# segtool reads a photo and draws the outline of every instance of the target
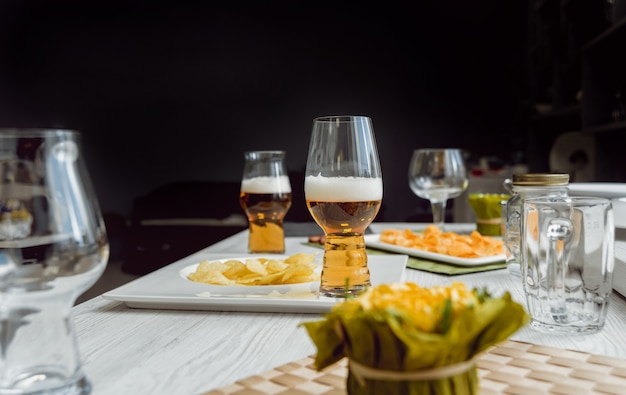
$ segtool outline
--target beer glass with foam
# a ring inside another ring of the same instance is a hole
[[[382,177],[371,118],[363,116],[326,116],[314,119],[305,174],[305,197],[307,206],[316,223],[323,229],[326,237],[320,288],[320,295],[332,297],[344,297],[361,293],[370,285],[370,273],[368,268],[364,237],[365,230],[376,216],[381,206],[383,191]]]
[[[245,163],[240,192],[240,204],[247,216],[249,224],[249,242],[248,249],[250,253],[284,253],[285,249],[283,220],[291,205],[292,197],[290,182],[286,170],[284,151],[251,151],[245,153]]]

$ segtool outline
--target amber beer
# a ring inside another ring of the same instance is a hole
[[[359,294],[370,285],[370,277],[365,247],[364,234],[366,229],[376,216],[381,206],[382,196],[382,179],[376,178],[332,177],[308,176],[305,180],[306,204],[313,218],[322,228],[326,236],[325,249],[321,278],[320,293],[327,296],[344,296],[348,294]]]
[[[249,242],[248,249],[250,253],[284,253],[285,249],[284,237],[283,220],[292,203],[292,195],[288,176],[278,177],[258,177],[242,180],[240,196],[240,204],[247,216],[249,223]]]

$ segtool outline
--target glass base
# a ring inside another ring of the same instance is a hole
[[[509,273],[512,277],[520,278],[522,277],[520,263],[518,262],[507,262],[506,265],[507,269]]]
[[[579,334],[592,334],[598,332],[602,329],[604,325],[598,325],[600,324],[583,326],[567,325],[562,325],[550,324],[535,320],[531,318],[530,327],[539,331],[547,333],[556,333]]]
[[[345,298],[356,297],[363,293],[366,289],[370,287],[370,284],[362,284],[364,285],[354,286],[347,290],[345,286],[339,287],[320,287],[319,292],[320,296],[335,298]]]
[[[10,388],[0,388],[0,395],[90,395],[92,387],[88,379],[82,375],[71,381],[62,383],[58,375],[44,371],[37,371],[33,372],[26,372],[15,378]]]

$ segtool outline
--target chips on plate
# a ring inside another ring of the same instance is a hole
[[[410,229],[386,229],[381,232],[380,237],[380,241],[386,243],[436,253],[448,255],[461,258],[476,258],[499,255],[504,253],[503,245],[503,241],[489,236],[484,236],[475,230],[468,235],[465,235],[450,231],[444,232],[435,225],[430,225],[421,233],[411,231]]]
[[[211,261],[205,260],[201,262],[193,273],[189,274],[189,280],[196,282],[219,285],[241,285],[248,286],[294,284],[316,281],[319,277],[315,270],[317,266],[314,262],[315,254],[298,253],[290,256],[283,260],[263,258],[249,258],[242,260],[233,259],[222,261]]]

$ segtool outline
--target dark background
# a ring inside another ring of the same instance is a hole
[[[492,0],[464,1],[418,0],[404,3],[342,4],[311,2],[307,4],[173,1],[169,3],[143,1],[1,1],[0,5],[0,127],[55,127],[81,130],[85,155],[103,211],[129,217],[135,199],[164,184],[176,181],[239,181],[243,166],[243,151],[257,149],[286,149],[289,172],[299,175],[304,169],[312,118],[323,115],[366,115],[373,118],[385,183],[384,208],[378,220],[403,221],[412,218],[419,206],[428,205],[409,191],[406,175],[412,149],[423,147],[457,147],[466,150],[470,164],[481,156],[495,156],[507,163],[523,160],[526,128],[524,121],[525,83],[524,54],[527,2]],[[222,193],[218,190],[205,196],[207,205]],[[294,192],[302,188],[299,182],[292,184]]]

